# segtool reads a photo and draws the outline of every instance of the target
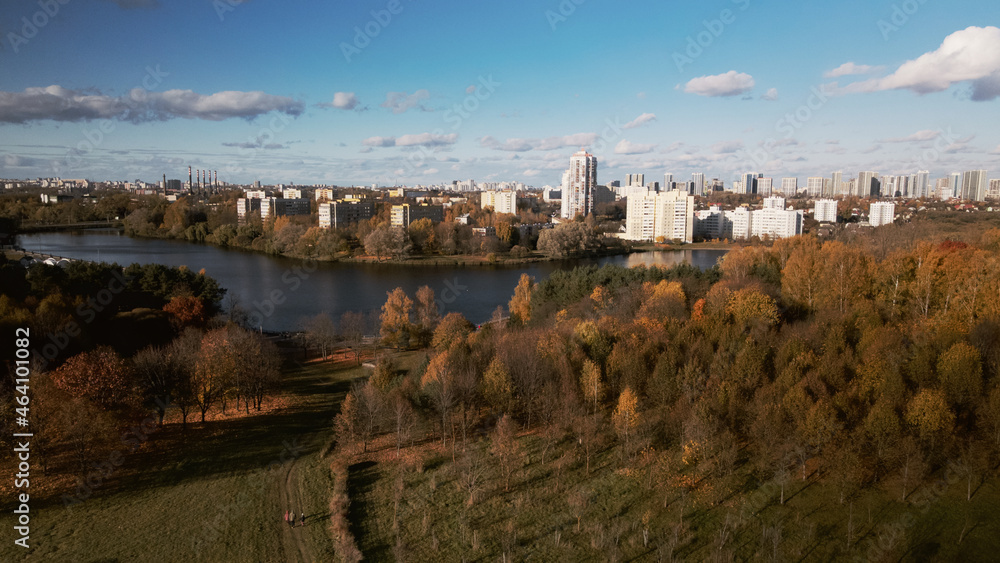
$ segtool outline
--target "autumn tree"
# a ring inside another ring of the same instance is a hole
[[[183,328],[190,326],[197,327],[203,327],[207,321],[207,313],[203,301],[197,297],[189,296],[178,296],[172,298],[162,309],[170,315],[176,327]]]
[[[430,344],[433,333],[441,319],[438,307],[433,289],[426,285],[419,288],[416,293],[415,322],[419,345],[425,347]]]
[[[442,444],[446,444],[450,414],[456,403],[455,374],[449,363],[448,353],[438,353],[431,361],[421,379],[421,389],[429,398],[441,417],[442,439]]]
[[[830,308],[835,308],[842,313],[846,311],[851,304],[862,297],[869,287],[870,263],[870,258],[857,248],[837,241],[831,241],[824,244],[821,250],[821,255],[824,266],[823,275],[825,281],[824,304]]]
[[[792,251],[782,272],[782,295],[788,302],[797,303],[810,310],[814,309],[824,286],[823,269],[823,262],[818,241],[811,237],[806,237]]]
[[[453,312],[447,314],[442,320],[435,331],[432,340],[432,345],[435,350],[440,351],[445,351],[451,348],[454,343],[465,341],[474,328],[472,324],[459,313]]]
[[[930,442],[932,448],[936,438],[943,435],[952,430],[956,416],[949,408],[945,392],[937,389],[923,389],[912,398],[908,405],[905,418],[907,422],[917,431],[921,439]]]
[[[307,342],[320,350],[324,360],[330,355],[337,338],[337,332],[333,321],[327,313],[319,313],[318,315],[306,319],[303,326]]]
[[[976,348],[965,342],[958,342],[952,346],[940,356],[937,365],[937,371],[939,379],[948,399],[952,405],[969,406],[982,395],[983,371],[979,352]]]
[[[638,403],[638,399],[629,386],[625,388],[619,396],[617,405],[612,416],[612,420],[616,431],[623,443],[625,453],[629,455],[631,440],[639,424]]]
[[[482,394],[487,403],[497,412],[506,413],[510,408],[513,397],[513,383],[508,369],[499,357],[494,357],[484,373],[482,385]]]
[[[604,393],[604,384],[602,380],[601,371],[600,367],[594,362],[588,359],[584,363],[580,378],[580,383],[585,398],[593,404],[595,414],[598,409],[598,403],[603,399]]]
[[[491,454],[496,458],[504,481],[504,490],[509,491],[510,477],[522,462],[523,453],[517,440],[515,425],[508,415],[504,414],[499,420],[491,438],[490,449]]]
[[[391,292],[387,292],[387,302],[382,306],[381,323],[381,334],[385,342],[400,349],[405,348],[409,343],[409,337],[412,325],[410,317],[414,303],[401,288],[398,287]]]
[[[129,364],[110,347],[102,346],[91,352],[85,352],[70,358],[53,373],[53,381],[58,388],[74,396],[85,398],[105,409],[130,409],[137,406],[137,389],[134,373]]]
[[[748,288],[730,293],[725,309],[726,314],[731,316],[738,326],[744,327],[752,323],[760,323],[766,326],[774,326],[779,320],[777,307],[773,299],[756,289]]]
[[[535,287],[533,279],[526,274],[522,274],[516,287],[515,292],[508,305],[511,317],[523,324],[527,323],[531,318],[531,300],[533,291]]]

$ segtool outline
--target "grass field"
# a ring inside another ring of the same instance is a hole
[[[660,482],[643,470],[622,471],[615,447],[608,447],[594,458],[589,476],[581,458],[572,456],[576,443],[568,439],[550,448],[543,462],[544,439],[530,434],[519,439],[527,459],[505,492],[495,461],[482,441],[468,449],[480,464],[479,484],[471,504],[469,478],[477,464],[434,445],[423,445],[422,468],[409,457],[406,461],[360,462],[351,466],[352,513],[359,545],[368,560],[444,561],[498,561],[506,553],[506,561],[726,561],[731,560],[810,561],[849,560],[994,561],[1000,542],[1000,517],[995,513],[1000,495],[995,475],[977,488],[971,501],[966,501],[966,480],[943,481],[943,475],[931,476],[902,503],[892,481],[848,496],[842,505],[833,486],[811,473],[806,479],[791,478],[785,488],[785,505],[779,505],[779,486],[755,481],[746,469],[738,469],[729,477],[712,479],[708,486],[683,497],[676,489],[666,495]]]
[[[170,561],[263,561],[332,560],[332,544],[327,528],[330,481],[329,461],[319,455],[331,438],[333,417],[352,380],[366,374],[362,367],[333,368],[331,364],[313,363],[287,370],[282,397],[284,407],[265,414],[189,425],[186,437],[178,424],[166,424],[141,450],[124,456],[124,463],[85,500],[66,509],[60,499],[61,493],[49,499],[32,499],[31,550],[27,554],[7,541],[0,549],[1,561],[53,562]],[[289,529],[282,520],[287,508],[307,514],[307,526]]]

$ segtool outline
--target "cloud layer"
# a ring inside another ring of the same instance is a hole
[[[425,111],[432,111],[420,103],[421,101],[429,98],[430,94],[428,90],[424,89],[420,89],[411,94],[404,92],[387,92],[386,99],[381,105],[381,107],[388,108],[395,114],[399,114],[415,108]]]
[[[163,121],[175,118],[200,119],[216,121],[232,118],[250,119],[274,111],[296,116],[303,112],[303,103],[287,97],[270,95],[260,91],[250,92],[227,91],[204,95],[188,90],[171,90],[163,92],[151,92],[135,88],[125,96],[117,97],[83,92],[54,85],[43,88],[28,88],[21,92],[0,92],[0,123],[23,123],[46,120],[75,122],[99,119],[115,119],[134,122]]]

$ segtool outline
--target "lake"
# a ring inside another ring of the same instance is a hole
[[[286,258],[181,241],[131,238],[116,231],[92,230],[77,232],[40,233],[19,236],[20,245],[27,250],[70,258],[118,263],[122,265],[156,263],[171,266],[186,266],[194,271],[204,270],[227,290],[224,307],[233,299],[260,319],[263,329],[274,331],[298,331],[304,318],[326,311],[337,323],[343,313],[349,311],[378,311],[386,300],[386,293],[401,286],[412,298],[418,288],[426,284],[435,291],[442,314],[457,311],[474,323],[481,323],[489,319],[498,305],[506,306],[522,273],[526,273],[539,282],[554,271],[571,269],[576,266],[614,264],[628,267],[643,264],[669,267],[686,261],[699,268],[711,268],[727,251],[714,249],[654,252],[590,259],[489,267],[421,266],[357,263],[328,263]]]

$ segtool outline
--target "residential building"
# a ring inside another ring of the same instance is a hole
[[[341,200],[319,204],[319,226],[323,228],[341,228],[349,224],[370,220],[375,214],[375,201],[362,199],[348,200]]]
[[[563,176],[563,196],[561,202],[561,217],[568,219],[572,219],[578,214],[585,216],[594,211],[593,191],[597,184],[597,171],[598,163],[595,156],[581,150],[570,157],[570,167]]]
[[[317,202],[329,201],[333,201],[334,197],[334,190],[327,188],[320,188],[315,190],[314,197]]]
[[[930,184],[929,171],[921,170],[911,176],[910,189],[909,196],[915,198],[925,198],[932,197],[933,195],[930,190]]]
[[[288,199],[298,199],[302,198],[302,191],[299,189],[288,188],[282,190],[282,194],[283,198]]]
[[[823,190],[826,178],[822,177],[808,177],[806,191],[808,197],[814,198],[823,197]]]
[[[774,179],[770,178],[761,177],[757,179],[757,194],[767,197],[771,196],[772,192],[773,180]]]
[[[261,207],[261,199],[255,198],[239,198],[237,201],[237,214],[239,223],[244,223],[248,215],[254,211],[260,211]]]
[[[693,195],[701,196],[705,195],[705,173],[693,173],[692,176],[693,187],[692,190]]]
[[[716,205],[712,205],[708,210],[699,210],[694,213],[694,222],[693,237],[707,240],[723,238],[724,230],[725,216],[720,207]]]
[[[743,194],[757,194],[757,178],[763,175],[751,172],[742,174],[739,187],[736,191],[736,193]]]
[[[873,202],[869,208],[869,224],[874,227],[885,225],[893,223],[895,215],[895,208],[896,206],[894,202]]]
[[[831,191],[831,196],[836,197],[845,195],[845,187],[843,181],[843,171],[837,171],[832,173],[831,178],[831,183],[830,187]]]
[[[742,239],[749,239],[751,235],[751,211],[746,207],[740,207],[730,211],[725,211],[725,221],[723,227],[723,238],[727,238],[731,240]]]
[[[833,199],[818,199],[815,203],[814,219],[821,223],[826,222],[833,223],[837,223],[837,213],[838,211],[837,200]]]
[[[263,199],[267,197],[266,191],[261,190],[247,190],[244,196],[248,199]]]
[[[785,177],[787,178],[782,178],[780,192],[784,195],[789,196],[793,196],[797,193],[798,189],[797,181],[797,177],[791,178]]]
[[[517,194],[513,191],[484,191],[481,195],[481,208],[492,207],[496,213],[512,214],[516,214],[517,210]]]
[[[987,170],[971,170],[965,172],[963,179],[961,199],[976,201],[980,202],[985,201],[988,184],[987,174]]]
[[[962,179],[962,174],[958,172],[952,172],[949,176],[949,185],[951,189],[951,197],[956,198],[962,198],[962,188],[963,184]]]
[[[633,196],[628,198],[627,205],[625,239],[641,241],[674,240],[693,242],[694,216],[694,196],[678,189],[658,194],[652,192],[642,196]]]
[[[802,233],[803,213],[799,210],[784,210],[782,201],[782,208],[774,207],[769,207],[751,212],[751,223],[750,228],[751,236],[756,236],[762,238],[766,237],[772,239],[793,237]]]
[[[310,208],[310,200],[306,198],[298,198],[289,199],[272,197],[260,199],[260,209],[262,219],[267,219],[273,215],[273,217],[299,215],[309,215],[311,211]]]
[[[436,224],[443,220],[444,210],[443,206],[421,204],[423,205],[406,204],[392,205],[390,217],[391,225],[395,227],[408,227],[411,223],[420,219],[427,218]]]
[[[861,197],[879,197],[881,194],[881,186],[878,173],[871,171],[863,171],[858,174],[856,189],[856,193],[852,194]]]
[[[989,186],[986,194],[986,198],[990,200],[1000,200],[1000,179],[991,179],[989,182]]]
[[[644,178],[644,174],[638,173],[636,174],[627,174],[626,181],[626,186],[645,186]]]

